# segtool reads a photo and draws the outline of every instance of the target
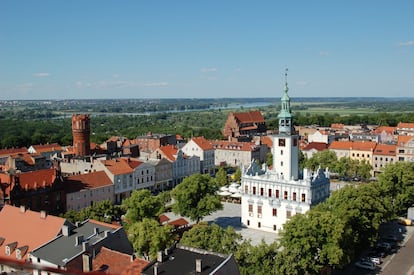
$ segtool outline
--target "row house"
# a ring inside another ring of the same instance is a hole
[[[18,206],[23,206],[38,211],[46,211],[47,213],[58,214],[64,210],[65,202],[65,196],[63,183],[59,170],[52,167],[52,168],[27,172],[15,173],[15,171],[11,170],[0,173],[0,180],[1,192],[0,199],[2,199],[2,203]]]
[[[149,160],[145,162],[151,165],[155,168],[155,182],[154,189],[156,192],[171,189],[173,181],[173,163],[166,159],[166,158],[163,158],[159,159],[149,159]]]
[[[265,120],[263,116],[260,111],[256,110],[257,111],[237,112],[238,113],[231,112],[229,113],[226,121],[222,131],[223,135],[229,140],[233,138],[250,137],[256,135],[266,135],[266,127]]]
[[[21,147],[21,148],[3,149],[0,150],[0,168],[1,166],[2,170],[5,170],[4,167],[5,166],[8,159],[11,155],[19,154],[23,154],[28,152],[26,147]]]
[[[336,137],[327,130],[321,130],[317,129],[313,134],[309,134],[307,137],[308,142],[310,143],[315,142],[320,143],[331,144],[334,139]]]
[[[152,132],[148,132],[148,134],[146,135],[135,137],[137,138],[133,141],[135,142],[139,145],[140,151],[146,152],[150,153],[154,151],[158,148],[162,146],[171,145],[176,145],[177,143],[177,137],[176,135],[154,134]]]
[[[20,153],[14,154],[9,156],[5,164],[5,169],[12,169],[16,171],[25,172],[38,170],[43,169],[47,169],[52,166],[52,162],[42,155],[38,153]]]
[[[257,145],[253,142],[243,142],[221,141],[217,140],[211,142],[215,151],[214,153],[215,157],[215,166],[222,166],[227,165],[235,167],[239,167],[243,165],[247,167],[251,162],[253,160],[257,160],[261,162],[265,162],[266,155],[261,155],[261,145]]]
[[[196,156],[200,158],[200,174],[206,174],[215,175],[215,150],[211,142],[207,140],[203,137],[193,137],[190,141],[183,146],[182,150],[185,155],[190,156]]]
[[[303,147],[301,150],[305,157],[308,159],[312,158],[315,153],[320,152],[327,149],[329,145],[323,142],[311,142]]]
[[[376,145],[373,155],[372,165],[373,169],[373,175],[375,176],[382,172],[382,171],[388,164],[392,164],[396,162],[397,161],[396,146],[397,145],[384,144],[380,144],[380,143]]]
[[[44,156],[48,160],[52,159],[54,156],[58,155],[64,151],[65,151],[63,147],[57,143],[50,143],[52,144],[47,144],[33,145],[28,148],[28,152],[31,154],[40,154]]]
[[[188,156],[183,153],[182,149],[177,148],[177,146],[171,145],[166,145],[168,146],[163,146],[155,150],[150,156],[151,158],[160,159],[166,159],[172,163],[172,186],[168,187],[173,187],[182,182],[185,177],[198,173],[200,173],[200,157],[196,156]]]
[[[0,262],[0,274],[18,273],[24,274],[20,267],[29,262],[29,253],[38,247],[56,238],[60,233],[63,226],[71,224],[64,219],[56,216],[48,215],[45,211],[37,212],[28,209],[24,206],[17,207],[9,205],[5,205],[0,212],[0,258],[4,260]],[[8,265],[7,262],[20,264],[19,268],[14,265]],[[33,270],[25,270],[26,274],[30,274]]]
[[[66,203],[65,212],[71,210],[78,211],[87,207],[92,206],[94,202],[98,202],[108,200],[114,203],[114,186],[111,180],[104,171],[98,171],[85,174],[80,174],[71,176],[64,178],[63,182],[65,190],[66,198]]]
[[[396,127],[384,126],[380,126],[373,130],[373,133],[378,136],[378,143],[387,144],[394,144],[397,138],[397,134]]]
[[[396,128],[398,135],[407,135],[414,136],[414,123],[409,123],[399,122]]]
[[[105,172],[111,180],[114,186],[115,203],[120,204],[124,199],[128,198],[134,189],[134,179],[133,177],[134,173],[134,169],[130,167],[127,162],[123,161],[122,162],[120,158],[112,160],[102,160],[98,162],[103,168],[98,170],[106,171]]]
[[[414,136],[406,135],[408,136],[398,136],[397,145],[397,157],[398,161],[403,161],[414,162]]]

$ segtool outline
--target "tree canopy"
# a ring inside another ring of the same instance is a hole
[[[174,200],[174,203],[172,207],[173,212],[189,218],[198,222],[205,216],[210,214],[215,211],[222,209],[222,205],[219,197],[216,193],[218,189],[218,186],[216,182],[210,175],[200,174],[194,174],[184,179],[183,182],[178,185],[172,190],[171,194]]]
[[[157,218],[164,210],[164,203],[163,198],[158,196],[154,196],[148,189],[134,190],[130,198],[128,198],[123,201],[122,206],[126,211],[125,219],[128,224],[132,224],[136,222],[141,221],[145,218]]]

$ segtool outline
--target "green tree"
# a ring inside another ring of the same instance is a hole
[[[277,273],[276,271],[275,260],[278,254],[278,245],[276,241],[270,244],[265,243],[264,240],[257,246],[253,246],[250,241],[246,240],[239,244],[237,249],[234,253],[235,258],[238,264],[241,275],[259,274],[257,275],[285,274],[289,273]]]
[[[222,205],[220,199],[216,193],[218,189],[217,183],[215,181],[211,176],[203,174],[194,174],[184,179],[183,182],[176,186],[172,191],[172,196],[175,201],[172,207],[173,212],[189,218],[198,222],[205,216],[210,214],[215,211],[222,209]]]
[[[237,247],[238,243],[242,238],[240,234],[236,233],[236,231],[230,226],[225,229],[221,228],[219,225],[212,223],[214,224],[209,225],[205,222],[201,222],[188,231],[184,233],[180,243],[184,245],[195,247],[211,251],[225,254],[229,254],[234,253]]]
[[[315,171],[320,165],[323,170],[327,167],[331,169],[336,165],[337,159],[335,152],[328,150],[324,150],[313,154],[313,156],[312,157],[306,160],[305,167]]]
[[[228,180],[227,173],[223,167],[220,167],[218,171],[215,176],[217,183],[220,186],[224,186],[228,184]]]
[[[273,166],[273,154],[270,152],[268,152],[266,156],[266,163],[267,167],[269,167]]]
[[[410,207],[414,202],[414,163],[410,162],[397,162],[393,164],[387,165],[383,171],[379,176],[378,181],[378,187],[381,191],[381,197],[384,204],[389,211],[391,218],[394,216],[400,215],[406,212],[408,207]]]
[[[123,213],[123,212],[119,206],[115,206],[110,200],[103,200],[105,201],[94,202],[92,206],[90,207],[89,208],[89,218],[108,223],[112,222],[115,218],[120,217]]]
[[[135,190],[129,198],[123,201],[122,206],[126,212],[125,219],[128,224],[132,224],[145,218],[157,218],[164,210],[164,203],[159,196],[154,196],[148,189],[143,189],[139,190]]]
[[[341,246],[342,242],[342,234],[346,225],[342,219],[328,211],[309,211],[305,214],[296,214],[285,226],[281,233],[282,237],[280,241],[281,251],[278,257],[277,263],[279,274],[311,274],[318,274],[323,267],[328,266],[332,267],[343,266],[345,262],[345,257],[344,252]]]
[[[155,219],[144,218],[141,222],[136,222],[129,226],[128,231],[128,237],[131,242],[136,253],[152,259],[156,258],[157,252],[169,247],[173,244],[175,238],[173,233],[173,228],[171,225],[167,225],[161,226]]]
[[[241,180],[241,171],[240,167],[238,167],[235,172],[234,175],[234,181],[239,183]]]

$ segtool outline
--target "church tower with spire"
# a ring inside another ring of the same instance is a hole
[[[278,116],[279,122],[279,134],[274,136],[273,145],[273,170],[278,173],[280,177],[289,180],[297,180],[299,171],[299,159],[298,136],[294,135],[293,118],[290,107],[290,99],[288,94],[287,69],[285,70],[285,84],[284,93],[281,99],[281,109]]]

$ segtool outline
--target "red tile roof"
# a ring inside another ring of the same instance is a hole
[[[32,145],[32,146],[38,154],[39,153],[46,152],[57,151],[61,151],[63,150],[62,146],[57,143],[51,143],[53,144],[36,145]]]
[[[208,150],[212,150],[213,148],[213,147],[210,141],[207,140],[203,137],[193,137],[192,139],[201,149],[205,151]]]
[[[118,159],[114,159],[116,160],[103,160],[101,161],[110,172],[114,175],[118,175],[132,173],[133,171],[133,169],[125,162]]]
[[[177,147],[173,145],[167,145],[165,146],[161,146],[159,149],[163,154],[165,158],[166,158],[171,161],[175,161],[176,160],[176,156],[178,151]]]
[[[44,169],[28,172],[26,172],[18,174],[20,182],[20,186],[25,189],[32,189],[34,190],[38,188],[49,187],[53,184],[56,178],[56,172],[54,168],[49,168],[51,169]]]
[[[366,141],[355,141],[351,143],[351,150],[368,151],[372,151],[376,148],[374,147],[378,144],[376,142]]]
[[[388,134],[394,134],[395,130],[396,132],[396,127],[385,126],[381,126],[377,128],[373,131],[375,132],[373,133],[380,134],[383,132],[387,133]]]
[[[170,218],[164,214],[161,214],[159,217],[159,221],[161,224],[165,222],[170,220]]]
[[[247,111],[249,112],[244,112],[234,113],[234,117],[241,123],[252,123],[250,122],[262,123],[266,121],[260,111]]]
[[[269,136],[262,136],[261,138],[260,136],[261,143],[267,145],[267,147],[272,148],[273,146],[273,139]]]
[[[147,266],[150,262],[140,258],[136,258],[129,266],[125,266],[125,269],[119,274],[124,275],[138,275],[142,274],[143,269]]]
[[[403,147],[407,145],[405,144],[411,141],[414,140],[414,136],[405,136],[399,135],[398,137],[397,146],[400,146]]]
[[[23,148],[4,149],[0,150],[0,156],[8,156],[14,154],[23,153],[27,153],[28,151],[29,150],[25,147],[21,147]]]
[[[225,150],[244,151],[254,151],[258,146],[253,142],[237,142],[227,141],[217,140],[211,142],[214,149]]]
[[[98,172],[93,172],[85,174],[80,174],[67,177],[64,180],[64,184],[66,192],[70,193],[79,191],[83,189],[91,189],[114,184],[104,171],[96,171]]]
[[[102,222],[92,219],[87,220],[91,223],[98,225],[104,226],[106,227],[110,227],[115,230],[121,228],[122,226],[118,224],[114,224]]]
[[[0,212],[0,237],[4,238],[3,242],[0,246],[0,257],[4,257],[14,259],[16,259],[16,250],[9,256],[5,253],[6,251],[5,246],[11,243],[17,242],[17,248],[27,246],[27,252],[22,257],[22,261],[27,258],[27,253],[53,239],[60,233],[61,229],[65,222],[65,219],[59,217],[48,215],[41,217],[41,213],[21,208],[8,205],[5,205]]]
[[[397,126],[397,128],[402,128],[406,129],[409,128],[413,128],[414,130],[414,123],[409,123],[399,122]]]
[[[308,144],[301,150],[307,151],[313,149],[317,150],[318,151],[322,151],[328,148],[328,145],[326,143],[318,142],[312,142]]]
[[[351,146],[351,142],[349,141],[334,141],[329,145],[329,149],[334,150],[350,150]]]
[[[183,218],[179,218],[179,219],[174,220],[170,222],[167,223],[170,225],[174,225],[172,226],[179,227],[184,226],[189,224],[188,221]]]
[[[130,168],[135,169],[144,163],[142,162],[132,158],[121,158],[120,160],[126,163],[127,163],[127,164]]]
[[[377,145],[375,148],[374,154],[379,155],[385,155],[392,156],[396,156],[396,145],[378,144]]]
[[[125,254],[117,251],[111,250],[103,246],[100,251],[92,261],[92,267],[94,271],[100,271],[107,272],[111,274],[121,274],[125,270],[126,266],[129,266],[133,262],[132,255]]]
[[[334,129],[340,130],[344,129],[344,124],[340,124],[334,123],[335,124],[331,124],[331,128]]]

